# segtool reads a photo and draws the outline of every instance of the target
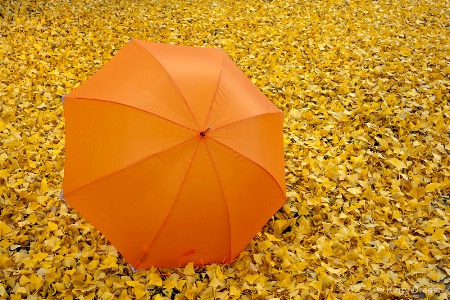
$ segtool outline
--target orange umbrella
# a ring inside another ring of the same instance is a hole
[[[62,197],[105,235],[134,269],[181,266],[193,261],[197,266],[214,262],[224,263],[234,260],[259,230],[285,201],[282,114],[227,56],[224,51],[218,49],[178,46],[131,40],[117,55],[90,78],[64,98],[66,129],[66,158]]]

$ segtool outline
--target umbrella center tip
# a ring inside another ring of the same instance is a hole
[[[207,132],[213,128],[211,126],[209,127],[205,130],[201,131],[200,134],[201,137],[205,137],[206,136],[206,132]]]

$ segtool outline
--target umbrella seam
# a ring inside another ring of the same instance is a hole
[[[256,165],[266,172],[275,182],[279,189],[284,199],[285,197],[286,199],[286,195],[282,188],[278,182],[270,172],[265,168],[258,163],[236,150],[221,142],[217,140],[212,137],[210,137],[212,141],[213,141],[229,149],[234,152],[243,157],[249,161]]]
[[[232,251],[232,241],[231,232],[232,234],[231,227],[231,222],[228,204],[226,200],[226,199],[223,186],[220,177],[215,161],[207,144],[205,140],[205,145],[212,162],[213,166],[215,172],[217,177],[225,205],[226,208],[229,232],[229,255],[228,260],[230,261],[232,257],[231,253]]]
[[[220,71],[219,77],[214,95],[209,109],[205,124],[206,127],[210,119],[210,115],[212,110],[212,108],[216,100],[217,96],[217,95],[222,78],[224,61],[225,61],[225,53],[222,49],[221,53],[222,59]]]
[[[284,114],[280,111],[276,111],[278,112],[274,112],[264,113],[256,115],[241,119],[228,123],[219,127],[213,128],[210,129],[210,132],[215,131],[216,131],[225,127],[236,124],[237,123],[241,122],[254,118],[266,115],[277,114]]]
[[[136,265],[136,270],[142,262],[147,256],[160,234],[167,221],[173,210],[176,204],[183,186],[186,180],[188,174],[191,169],[193,161],[198,151],[199,146],[200,144],[200,140],[197,145],[197,147],[195,151],[185,175],[175,197],[175,198],[169,211],[162,222],[160,227],[151,241],[149,246],[147,248],[144,253],[141,257],[137,262]]]
[[[158,63],[163,69],[172,82],[174,86],[178,91],[185,103],[194,121],[197,126],[198,130],[200,130],[200,128],[196,118],[194,114],[185,97],[181,91],[180,87],[177,85],[175,81],[165,67],[153,54],[150,50],[146,48],[142,45],[136,39],[136,43],[152,56]]]
[[[143,109],[139,108],[129,105],[123,103],[115,102],[111,100],[99,99],[88,98],[80,97],[72,97],[72,99],[77,100],[87,100],[94,101],[103,102],[120,105],[143,112],[162,119],[181,127],[189,130],[193,132],[196,132],[196,130],[187,127],[174,121],[161,116]],[[66,97],[65,100],[66,102],[68,97]]]
[[[66,197],[85,188],[105,179],[111,176],[127,169],[144,161],[153,157],[154,156],[183,145],[197,138],[197,136],[195,136],[183,142],[168,148],[161,151],[144,157],[130,164],[112,172],[110,172],[82,186],[64,194],[65,198]]]

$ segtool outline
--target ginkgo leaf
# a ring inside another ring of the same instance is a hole
[[[386,160],[389,162],[398,170],[401,170],[407,168],[407,166],[405,162],[403,161],[401,161],[395,157],[391,159]]]
[[[348,188],[347,191],[349,191],[351,194],[356,195],[361,194],[362,192],[361,188],[357,187],[352,187],[354,188]]]
[[[433,241],[437,241],[444,240],[444,238],[445,230],[443,229],[438,229],[432,234],[431,239]]]
[[[241,294],[240,290],[237,288],[239,287],[237,287],[233,285],[233,286],[230,287],[230,295],[235,297],[239,298]]]
[[[27,220],[30,221],[31,224],[33,224],[37,222],[37,217],[35,213],[31,213],[28,217]]]
[[[146,291],[140,288],[136,287],[133,290],[136,297],[136,299],[140,299],[146,296]]]
[[[218,279],[214,277],[211,281],[210,280],[209,286],[213,288],[213,290],[218,289],[216,288],[222,285],[222,283]]]
[[[54,231],[58,229],[58,225],[50,221],[48,223],[48,227],[50,231]]]
[[[7,224],[1,221],[0,222],[0,237],[1,237],[13,231]]]
[[[440,183],[429,183],[431,184],[427,184],[427,186],[425,188],[425,192],[432,192],[436,190],[436,189],[440,187]]]
[[[259,274],[247,274],[244,278],[244,280],[248,282],[248,283],[252,283],[256,281],[259,276]]]
[[[193,263],[189,263],[189,265],[188,263],[184,269],[183,273],[188,276],[192,276],[195,275],[195,271]]]
[[[162,286],[162,282],[163,283],[161,278],[159,274],[152,273],[148,275],[150,276],[149,284],[157,286]]]
[[[333,251],[332,247],[330,243],[327,243],[323,249],[322,250],[322,254],[325,258],[326,257],[333,255]]]

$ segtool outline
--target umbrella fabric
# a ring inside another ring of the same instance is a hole
[[[285,201],[284,160],[282,114],[230,59],[223,50],[161,44],[136,40],[132,40],[95,74],[64,98],[66,129],[66,155],[62,197],[101,231],[135,269],[146,269],[152,267],[174,267],[193,262],[198,265],[216,262],[225,263],[234,260],[261,228]]]

